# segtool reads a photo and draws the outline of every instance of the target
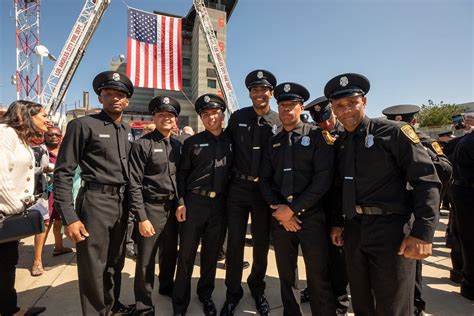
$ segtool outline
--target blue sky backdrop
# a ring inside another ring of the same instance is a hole
[[[241,108],[250,104],[244,82],[247,73],[257,68],[268,69],[276,75],[279,82],[292,81],[305,85],[311,91],[311,100],[322,95],[325,83],[335,75],[345,72],[357,72],[365,75],[370,79],[372,87],[368,95],[368,115],[380,117],[382,108],[395,104],[408,103],[420,105],[430,99],[435,102],[460,103],[474,101],[474,1],[468,0],[239,0],[228,25],[227,34],[227,64]],[[111,58],[126,53],[127,4],[146,11],[157,10],[185,16],[192,4],[192,0],[112,0],[70,86],[66,101],[71,108],[75,102],[82,98],[82,90],[89,90],[93,96],[91,82],[96,73],[109,68]],[[83,0],[41,0],[41,41],[55,57],[59,54],[84,4]],[[15,32],[13,4],[11,0],[0,0],[0,103],[8,104],[15,99],[15,88],[10,83],[10,77],[15,71]],[[54,63],[45,59],[45,81]],[[98,104],[92,98],[92,104]]]

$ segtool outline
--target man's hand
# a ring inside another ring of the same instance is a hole
[[[150,237],[156,234],[153,226],[149,220],[144,220],[146,221],[139,222],[138,226],[140,234],[144,237]]]
[[[274,218],[281,222],[288,222],[292,217],[295,214],[288,205],[280,204],[276,205],[271,205],[270,207],[275,210],[272,215]]]
[[[339,227],[332,227],[330,233],[330,237],[333,244],[337,246],[342,246],[344,245],[343,234],[343,228]]]
[[[79,220],[77,221],[72,223],[66,226],[65,231],[66,236],[72,241],[72,242],[77,243],[84,240],[88,237],[89,237],[89,234],[86,229],[82,222]]]
[[[408,259],[422,259],[426,258],[432,254],[432,244],[419,239],[412,236],[407,236],[409,237],[405,237],[401,244],[398,254],[403,256]]]
[[[301,228],[300,224],[303,222],[294,215],[290,218],[290,220],[285,222],[281,221],[280,224],[284,227],[286,231],[292,232],[296,232],[301,229]]]
[[[176,210],[176,217],[179,223],[180,222],[184,222],[186,219],[186,208],[183,204],[182,206],[178,206]]]

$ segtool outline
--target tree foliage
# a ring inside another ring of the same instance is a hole
[[[451,117],[456,114],[463,113],[466,109],[465,107],[454,104],[445,104],[442,100],[439,104],[435,104],[432,100],[428,100],[428,105],[423,104],[420,111],[417,115],[417,120],[421,127],[430,127],[446,125],[452,123]]]

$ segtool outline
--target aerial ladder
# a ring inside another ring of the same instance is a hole
[[[100,21],[111,0],[86,0],[85,4],[60,54],[46,83],[42,92],[43,104],[50,116],[54,116],[57,110],[60,106],[78,66],[93,35],[97,28]]]
[[[193,0],[193,4],[201,22],[200,25],[205,37],[207,46],[211,54],[211,59],[217,74],[218,81],[223,90],[224,96],[227,102],[229,112],[231,113],[238,108],[238,102],[229,76],[224,58],[220,50],[210,18],[205,5],[204,0]]]

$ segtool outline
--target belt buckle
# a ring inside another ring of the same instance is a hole
[[[211,198],[215,198],[216,196],[216,192],[212,191],[210,191],[209,193],[208,191],[208,196]]]
[[[293,195],[289,195],[287,198],[287,202],[291,203],[292,202],[294,198]]]
[[[364,208],[358,205],[356,205],[355,209],[357,214],[364,214],[363,209]]]

